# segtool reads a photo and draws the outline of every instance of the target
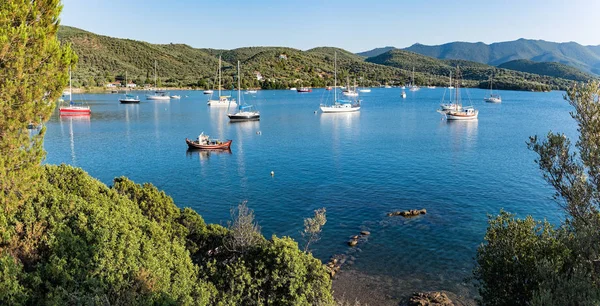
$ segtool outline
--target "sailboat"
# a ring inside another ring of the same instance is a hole
[[[72,101],[72,81],[71,68],[69,71],[69,105],[65,106],[60,106],[59,109],[59,114],[62,116],[70,116],[85,115],[89,115],[91,114],[91,110],[89,106],[84,106],[80,104],[78,105]]]
[[[125,94],[123,98],[119,99],[119,102],[123,104],[129,104],[136,103],[140,103],[140,100],[138,96],[136,96],[129,94]],[[126,81],[125,79],[126,89],[128,84],[127,71],[126,73]]]
[[[492,88],[493,80],[493,76],[490,76],[490,92],[489,96],[484,97],[484,101],[486,102],[493,103],[501,103],[502,101],[501,96],[497,94],[494,94]]]
[[[171,98],[169,95],[169,93],[164,91],[157,90],[153,93],[155,94],[146,95],[146,99],[149,100],[170,100]],[[155,60],[154,70],[155,88],[157,88],[157,70],[156,65],[157,67],[157,63]]]
[[[349,84],[349,76],[347,79],[347,89],[343,90],[342,93],[343,95],[351,97],[356,97],[358,96],[358,92],[356,90],[356,85],[353,87],[352,88]]]
[[[222,63],[221,56],[219,56],[219,67],[218,73],[219,71],[218,78],[219,81],[218,86],[218,100],[213,100],[212,98],[212,94],[207,103],[207,105],[208,105],[212,107],[225,107],[236,106],[237,104],[235,100],[230,98],[232,97],[230,96],[222,96],[221,93],[221,82],[222,78],[221,63]],[[239,96],[238,99],[239,101]]]
[[[432,84],[432,79],[430,76],[429,85],[427,86],[429,90],[430,89],[435,89],[436,87],[436,86]]]
[[[360,100],[338,100],[337,97],[337,51],[334,54],[334,88],[333,86],[334,94],[334,103],[331,105],[327,105],[321,104],[320,108],[323,113],[331,113],[354,112],[360,110]]]
[[[414,74],[414,68],[413,66],[412,77],[412,82],[409,90],[412,91],[417,91],[421,88],[419,86],[415,85]]]
[[[440,105],[442,111],[452,110],[455,109],[462,109],[462,105],[458,105],[454,102],[452,100],[452,89],[454,89],[454,86],[452,86],[452,80],[451,75],[452,77],[452,72],[450,72],[450,83],[447,89],[449,89],[449,100],[445,101],[446,92],[444,92],[444,95],[442,99],[442,103]]]
[[[260,120],[260,112],[255,109],[252,105],[241,104],[241,81],[240,66],[239,60],[237,64],[238,76],[238,101],[240,101],[240,104],[235,113],[228,113],[228,117],[230,118],[230,122],[247,121],[253,121]],[[234,103],[236,102],[231,102]]]
[[[367,87],[364,87],[358,90],[360,91],[358,92],[363,93],[370,93],[371,91],[371,89]]]
[[[207,89],[203,91],[203,94],[208,94],[212,95],[214,93],[213,89],[211,89],[207,88]],[[218,75],[220,71],[220,67],[219,66],[216,72],[215,77],[215,78],[213,82],[213,88],[217,78],[218,78]]]
[[[447,120],[472,120],[477,119],[478,115],[478,111],[472,106],[463,107],[460,94],[459,71],[459,67],[457,66],[456,80],[455,105],[454,109],[451,109],[441,112],[445,114]]]

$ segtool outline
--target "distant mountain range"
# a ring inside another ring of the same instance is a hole
[[[371,50],[358,53],[356,54],[358,55],[366,58],[373,57],[380,55],[391,50],[395,49],[397,48],[390,46],[386,46],[388,47],[376,48]]]
[[[413,67],[415,71],[415,83],[422,85],[447,86],[449,73],[459,64],[462,71],[462,86],[487,88],[490,75],[495,74],[494,83],[500,89],[533,90],[564,89],[573,84],[571,80],[499,68],[476,62],[456,60],[442,60],[403,50],[387,47],[357,55],[342,49],[331,47],[319,47],[304,51],[285,47],[247,47],[230,50],[195,48],[182,44],[155,44],[127,39],[120,39],[96,34],[72,27],[61,26],[58,33],[59,40],[63,43],[70,43],[79,57],[79,62],[73,74],[75,86],[102,86],[108,82],[123,79],[125,74],[137,84],[154,83],[154,63],[157,61],[158,86],[190,86],[203,88],[214,87],[219,55],[222,59],[224,89],[231,89],[235,83],[237,61],[241,61],[242,73],[242,87],[282,88],[306,86],[320,87],[333,85],[334,53],[337,52],[338,74],[338,85],[349,80],[363,86],[376,86],[386,84],[405,84],[411,81]],[[378,54],[366,58],[369,54]]]
[[[576,68],[589,73],[600,75],[600,46],[583,46],[575,42],[559,43],[537,40],[520,39],[513,41],[494,43],[488,45],[483,43],[454,42],[441,45],[431,46],[419,44],[415,44],[405,49],[420,54],[441,59],[458,59],[478,62],[496,66],[515,60],[519,60],[524,59],[536,62],[556,62]]]

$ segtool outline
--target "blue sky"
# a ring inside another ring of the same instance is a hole
[[[450,1],[404,1],[400,0],[370,1],[336,1],[314,0],[299,1],[273,0],[258,1],[248,0],[211,1],[173,0],[63,0],[64,9],[61,15],[61,23],[104,35],[146,41],[153,43],[183,43],[199,48],[207,47],[229,49],[246,46],[285,46],[304,50],[319,46],[334,46],[357,52],[384,46],[406,47],[418,42],[424,44],[440,44],[453,41],[483,42],[488,43],[526,38],[562,42],[573,41],[586,45],[600,45],[600,19],[596,16],[600,9],[600,0],[554,0]]]

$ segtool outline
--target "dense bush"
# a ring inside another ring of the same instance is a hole
[[[117,178],[112,189],[92,178],[80,169],[62,165],[41,167],[43,173],[34,195],[15,214],[8,216],[8,238],[0,246],[0,304],[96,304],[127,305],[167,304],[190,305],[231,305],[235,304],[256,305],[327,305],[332,303],[330,288],[331,282],[321,262],[310,255],[300,251],[296,242],[287,237],[267,240],[261,236],[248,245],[245,253],[228,249],[226,241],[236,231],[216,225],[206,225],[200,216],[191,209],[178,209],[170,198],[150,184],[138,185],[125,178]]]
[[[491,218],[484,242],[478,250],[475,274],[483,305],[600,305],[600,206],[600,120],[599,83],[593,82],[569,90],[566,99],[576,110],[571,114],[578,124],[579,138],[574,147],[564,134],[549,133],[543,142],[536,136],[530,138],[529,148],[538,154],[537,162],[546,180],[555,190],[555,198],[567,217],[560,227],[555,227],[546,222],[538,222],[529,217],[523,220],[516,219],[513,215],[503,212],[496,218]],[[573,153],[573,148],[579,152]]]

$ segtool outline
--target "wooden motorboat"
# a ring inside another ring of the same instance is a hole
[[[230,149],[231,144],[233,140],[228,140],[223,142],[217,139],[212,139],[208,136],[203,133],[199,135],[198,140],[191,140],[186,137],[186,142],[189,148],[191,149],[214,150],[226,150]]]

